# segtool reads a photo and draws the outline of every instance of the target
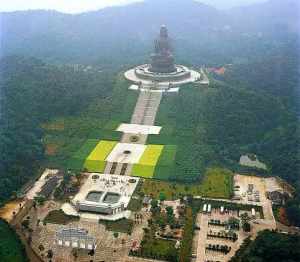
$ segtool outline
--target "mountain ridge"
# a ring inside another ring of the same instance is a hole
[[[295,33],[295,9],[287,5],[285,15],[279,19],[271,14],[278,11],[278,7],[272,7],[272,2],[283,2],[278,0],[271,0],[265,4],[256,4],[244,9],[236,9],[229,11],[220,11],[213,7],[191,0],[159,1],[155,0],[133,3],[127,6],[110,7],[96,11],[87,12],[79,14],[66,14],[52,10],[20,11],[9,13],[1,13],[2,43],[2,52],[1,56],[15,54],[27,54],[51,61],[89,63],[97,63],[101,60],[113,60],[117,57],[125,56],[120,63],[134,64],[144,61],[147,55],[152,49],[152,44],[161,24],[166,24],[175,43],[175,47],[180,61],[185,60],[191,60],[191,63],[210,63],[216,60],[217,63],[229,63],[235,52],[231,46],[237,42],[248,44],[245,34],[250,34],[256,41],[260,41],[259,34],[269,35],[270,41],[278,37],[276,31],[278,27],[283,31],[280,42],[286,34]],[[199,54],[198,60],[193,59],[195,53]],[[263,14],[260,9],[261,5],[266,9]],[[294,0],[289,0],[288,4],[297,2]],[[266,20],[265,13],[270,13]],[[269,39],[262,39],[267,41],[269,45]],[[289,17],[289,13],[294,15]],[[221,50],[226,48],[226,52]],[[188,54],[193,53],[192,57]]]

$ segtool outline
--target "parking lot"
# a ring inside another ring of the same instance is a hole
[[[247,237],[251,234],[243,232],[241,229],[234,231],[238,239],[234,241],[230,238],[226,238],[223,236],[228,234],[229,230],[221,224],[227,221],[231,218],[238,218],[238,211],[230,211],[221,213],[219,208],[217,209],[212,209],[210,213],[204,213],[202,212],[198,214],[196,224],[198,229],[196,232],[194,240],[193,261],[197,262],[210,261],[228,261],[233,256],[240,246],[246,237]],[[226,246],[231,250],[227,254],[220,251],[210,249],[208,248],[213,246],[217,247]],[[221,222],[217,225],[211,224],[212,219],[214,221],[216,220]]]

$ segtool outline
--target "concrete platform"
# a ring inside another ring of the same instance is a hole
[[[161,127],[159,126],[141,125],[137,124],[121,124],[116,130],[124,133],[137,134],[144,134],[148,135],[153,134],[159,134],[161,129]]]
[[[191,70],[185,67],[190,73],[191,74],[189,76],[183,79],[179,80],[173,80],[171,79],[172,75],[170,73],[170,79],[169,79],[165,81],[161,81],[157,82],[155,79],[157,78],[150,79],[146,79],[142,78],[136,74],[136,68],[133,68],[125,72],[124,76],[129,80],[135,83],[131,88],[136,90],[136,86],[137,85],[142,84],[143,88],[148,89],[146,88],[153,89],[154,86],[157,89],[168,89],[171,83],[174,86],[178,86],[189,83],[195,82],[199,80],[200,80],[201,75],[198,71]]]
[[[118,143],[106,159],[107,162],[114,162],[123,163],[134,164],[138,163],[142,155],[146,148],[146,145],[136,144],[122,143]],[[125,154],[126,151],[130,152],[129,154]]]

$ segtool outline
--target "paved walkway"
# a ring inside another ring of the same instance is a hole
[[[197,225],[200,226],[200,230],[198,235],[197,244],[197,251],[196,249],[197,257],[197,262],[201,262],[205,261],[205,248],[204,246],[206,242],[206,237],[208,230],[208,216],[203,216],[200,214],[198,214],[197,217]]]
[[[209,85],[210,83],[210,81],[203,69],[202,67],[200,70],[202,78],[199,82],[200,84],[205,85]]]

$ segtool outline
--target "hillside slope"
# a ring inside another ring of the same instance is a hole
[[[107,8],[99,11],[89,12],[75,15],[65,14],[53,11],[30,11],[6,13],[1,13],[2,49],[2,55],[15,54],[26,54],[57,62],[69,62],[94,63],[104,65],[131,64],[143,62],[152,48],[152,42],[161,24],[167,24],[174,41],[175,51],[178,60],[196,64],[231,63],[242,56],[247,57],[263,55],[266,51],[271,52],[280,43],[287,45],[289,39],[295,32],[294,28],[297,23],[298,14],[295,10],[296,0],[283,1],[273,0],[265,4],[258,4],[245,8],[240,8],[222,12],[214,8],[192,0],[146,0],[145,2],[132,4],[127,6]]]

